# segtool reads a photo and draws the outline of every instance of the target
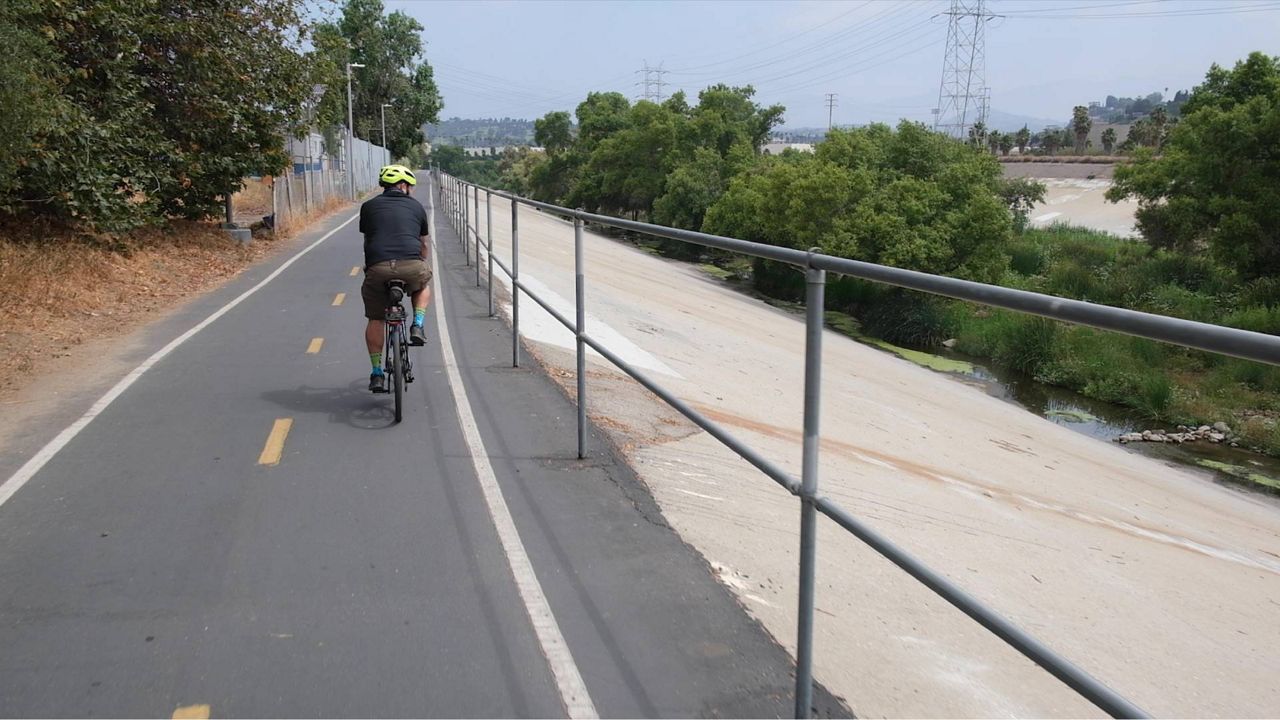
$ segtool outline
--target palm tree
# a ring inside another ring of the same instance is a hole
[[[1025,154],[1031,139],[1031,134],[1028,127],[1024,125],[1022,129],[1018,130],[1015,137],[1015,141],[1020,153],[1021,154]]]
[[[1092,120],[1090,119],[1087,106],[1076,105],[1073,110],[1073,116],[1071,125],[1075,138],[1075,148],[1076,154],[1083,154],[1085,150],[1087,136],[1092,127]]]
[[[1043,132],[1042,146],[1048,155],[1054,155],[1060,146],[1061,136],[1060,132],[1056,130],[1050,129]]]
[[[1164,106],[1158,106],[1152,110],[1149,116],[1152,128],[1152,145],[1159,150],[1165,138],[1168,121],[1168,112]]]
[[[1105,153],[1109,155],[1111,154],[1115,145],[1117,135],[1115,129],[1109,127],[1104,130],[1101,135],[1101,140]]]
[[[987,130],[984,122],[978,121],[973,124],[969,130],[969,141],[971,145],[977,148],[982,148],[985,144],[985,139],[987,134]]]

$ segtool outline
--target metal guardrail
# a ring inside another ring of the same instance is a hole
[[[806,719],[812,712],[812,664],[817,513],[822,513],[1089,701],[1115,718],[1149,717],[1146,712],[985,605],[818,491],[819,410],[821,397],[821,360],[826,272],[831,272],[916,290],[1280,366],[1280,337],[1023,291],[736,239],[594,214],[535,201],[463,181],[438,171],[432,173],[470,264],[473,239],[477,282],[480,286],[480,249],[483,244],[488,261],[489,315],[494,317],[493,270],[495,264],[512,279],[512,363],[519,367],[519,301],[522,291],[576,335],[577,353],[578,457],[585,457],[586,400],[585,351],[588,346],[801,500],[801,536],[795,716]],[[797,265],[806,271],[806,334],[802,474],[799,480],[671,393],[585,332],[584,221]],[[519,208],[520,204],[574,219],[576,319],[566,318],[519,280]],[[492,221],[491,199],[495,196],[511,201],[512,254],[510,268],[492,254],[492,222],[486,222],[487,238],[482,244],[478,224],[480,192],[485,192],[486,217]]]

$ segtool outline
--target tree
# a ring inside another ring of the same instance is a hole
[[[1031,178],[1015,177],[1016,178],[1003,178],[998,188],[998,193],[1013,215],[1015,227],[1020,231],[1025,229],[1030,211],[1034,208],[1036,204],[1044,201],[1047,189],[1044,184]]]
[[[1025,124],[1022,129],[1018,130],[1015,137],[1015,141],[1020,154],[1025,154],[1031,138],[1031,134],[1028,127]]]
[[[366,67],[353,69],[352,97],[355,136],[381,144],[382,105],[386,103],[387,141],[393,156],[400,157],[423,139],[421,127],[425,124],[437,122],[442,103],[431,66],[423,60],[422,25],[402,11],[386,14],[382,0],[345,0],[338,22],[322,24],[316,28],[312,57],[313,81],[326,88],[318,106],[317,122],[323,127],[345,126],[347,115],[347,87],[346,64],[362,64]]]
[[[432,146],[429,158],[441,171],[456,176],[461,172],[466,160],[465,150],[459,146],[437,143]]]
[[[1280,139],[1280,59],[1255,52],[1229,70],[1214,65],[1182,109],[1182,119],[1172,127],[1159,157],[1150,149],[1139,149],[1132,165],[1117,166],[1114,185],[1106,194],[1111,201],[1132,197],[1138,198],[1137,224],[1147,241],[1158,247],[1169,247],[1193,253],[1207,247],[1217,259],[1237,269],[1245,279],[1280,275],[1280,244],[1276,234],[1280,217]]]
[[[543,147],[548,154],[556,154],[570,148],[573,141],[572,125],[569,113],[564,111],[548,112],[547,115],[535,121],[534,139],[536,144]]]
[[[1055,130],[1045,130],[1042,135],[1041,144],[1047,155],[1054,155],[1061,144],[1061,133]]]
[[[969,128],[968,135],[970,145],[977,148],[981,148],[985,146],[986,142],[987,129],[985,123],[981,121],[977,121]]]
[[[983,280],[997,279],[1007,263],[1002,250],[1012,228],[1011,214],[997,193],[1001,171],[995,159],[915,123],[903,122],[895,130],[882,125],[830,132],[831,140],[820,144],[814,154],[758,159],[751,168],[731,179],[727,192],[707,211],[703,230],[798,249],[816,246],[834,255],[925,271]]]
[[[1103,145],[1104,151],[1107,155],[1111,154],[1115,145],[1117,134],[1114,128],[1108,127],[1101,133],[1101,140]]]
[[[1015,144],[1016,140],[1015,135],[1008,133],[1003,133],[1000,135],[999,148],[1002,156],[1008,156]]]
[[[1159,150],[1165,139],[1167,132],[1167,127],[1169,122],[1167,110],[1163,106],[1154,108],[1150,115],[1151,135],[1149,144]]]
[[[996,130],[991,130],[987,136],[987,146],[989,151],[994,155],[999,154],[1000,143],[1002,142],[1003,134]]]
[[[1077,155],[1084,154],[1086,146],[1086,141],[1088,134],[1092,128],[1092,120],[1088,113],[1088,107],[1081,105],[1076,105],[1073,110],[1073,116],[1071,125],[1071,129],[1074,135],[1075,151]]]
[[[5,60],[16,65],[4,71],[21,83],[4,94],[43,100],[34,113],[4,105],[6,120],[19,126],[6,140],[40,152],[25,152],[1,188],[0,202],[11,211],[45,215],[100,230],[121,231],[174,216],[200,218],[220,211],[221,197],[238,189],[245,175],[276,173],[288,163],[284,137],[299,124],[301,104],[309,90],[307,68],[300,50],[300,36],[307,31],[302,0],[209,0],[199,3],[163,3],[158,0],[104,0],[93,3],[13,1],[5,4],[0,27],[8,26],[16,44],[31,56]],[[20,29],[40,28],[38,39]]]

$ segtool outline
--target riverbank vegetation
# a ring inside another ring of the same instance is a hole
[[[539,200],[803,250],[815,247],[828,254],[1280,335],[1280,246],[1274,238],[1280,223],[1280,151],[1280,61],[1257,53],[1230,70],[1215,67],[1181,107],[1181,122],[1163,129],[1159,156],[1152,147],[1138,151],[1132,165],[1118,169],[1110,198],[1138,197],[1144,243],[1073,228],[1028,229],[1025,215],[1045,191],[1038,182],[1005,179],[985,143],[952,140],[911,122],[832,131],[812,152],[764,156],[761,147],[783,110],[754,103],[752,88],[710,87],[691,105],[681,93],[662,103],[630,102],[619,93],[593,93],[577,107],[575,127],[568,112],[551,113],[535,123],[535,137],[546,152],[510,151],[483,169],[498,185]],[[1193,425],[1227,422],[1240,445],[1280,455],[1280,369],[843,278],[828,278],[828,309],[848,316],[849,330],[903,346],[926,349],[945,344],[1097,399],[1128,406],[1157,422]],[[646,241],[668,255],[726,267],[772,299],[799,300],[804,277],[791,267],[668,241]],[[462,173],[481,166],[460,161]],[[1076,140],[1087,130],[1083,112]]]

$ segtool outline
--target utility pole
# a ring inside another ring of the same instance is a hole
[[[833,126],[833,113],[838,101],[838,93],[826,93],[825,98],[826,106],[828,110],[828,131],[829,133]]]
[[[354,141],[353,116],[352,85],[352,69],[366,67],[362,64],[354,63],[346,63],[347,77],[348,115],[347,169],[346,167],[350,197],[352,201],[356,200],[356,194],[354,178]]]
[[[387,150],[386,135],[385,124],[385,108],[392,105],[386,103],[380,105],[381,115],[382,148],[386,154]]]
[[[644,86],[643,92],[638,99],[642,99],[661,104],[662,98],[662,88],[666,84],[661,77],[668,72],[662,67],[664,63],[660,63],[657,67],[649,66],[646,59],[643,68],[636,73],[643,74],[643,81],[636,84]]]
[[[950,10],[941,14],[949,17],[946,47],[938,102],[935,112],[934,129],[964,141],[975,121],[985,122],[988,111],[990,94],[985,82],[985,24],[998,16],[986,12],[986,0],[951,0]]]

